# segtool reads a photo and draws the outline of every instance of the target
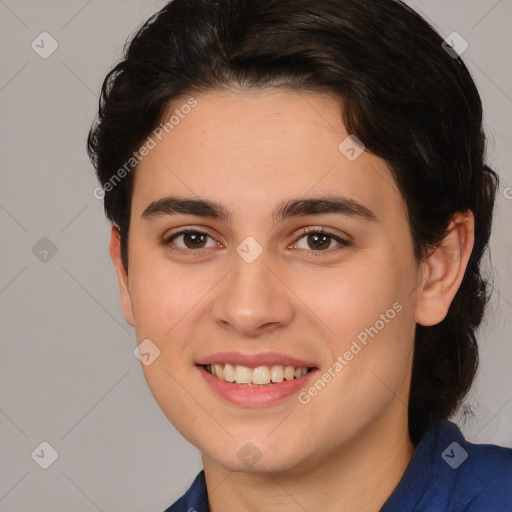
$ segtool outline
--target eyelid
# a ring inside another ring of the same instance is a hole
[[[309,226],[300,229],[297,235],[296,234],[297,239],[307,234],[315,233],[324,234],[344,243],[349,244],[348,235],[339,234],[333,230],[320,226]]]

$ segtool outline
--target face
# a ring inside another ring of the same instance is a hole
[[[196,97],[197,105],[172,128],[140,162],[135,175],[128,250],[129,268],[127,277],[117,263],[125,317],[135,327],[138,343],[145,342],[158,357],[142,368],[151,392],[162,410],[182,435],[201,450],[204,456],[232,471],[287,471],[317,463],[350,447],[360,435],[406,420],[418,289],[418,267],[414,258],[405,205],[385,163],[354,143],[343,126],[339,102],[333,96],[282,91],[236,92],[213,92]],[[206,364],[221,375],[234,383],[209,373]],[[251,469],[250,459],[260,459]]]

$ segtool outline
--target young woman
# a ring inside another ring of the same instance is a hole
[[[450,46],[408,6],[395,0],[173,0],[150,19],[127,46],[125,57],[105,78],[98,119],[91,130],[87,146],[101,184],[97,191],[113,224],[110,251],[117,273],[125,319],[135,327],[145,378],[161,410],[184,437],[201,451],[204,467],[188,491],[168,512],[294,511],[503,512],[512,510],[512,449],[468,443],[450,418],[472,385],[479,358],[475,334],[489,296],[479,266],[489,240],[498,175],[485,165],[481,102],[472,78],[457,52],[457,40]]]

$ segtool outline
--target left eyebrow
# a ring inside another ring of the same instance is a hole
[[[308,215],[339,214],[351,217],[357,217],[374,222],[378,222],[378,218],[370,209],[353,199],[336,196],[327,196],[315,198],[296,199],[283,202],[273,211],[272,218],[276,224],[289,218]],[[219,203],[204,199],[171,196],[152,201],[140,216],[146,220],[168,215],[179,214],[192,215],[216,219],[226,222],[231,218],[232,212],[225,206]]]
[[[277,223],[291,217],[311,215],[332,214],[338,214],[353,217],[359,217],[367,221],[377,222],[378,218],[371,210],[356,200],[344,197],[334,196],[326,196],[326,197],[291,200],[281,204],[273,213],[273,221]]]

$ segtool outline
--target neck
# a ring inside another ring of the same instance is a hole
[[[304,467],[281,473],[277,472],[244,473],[227,471],[204,454],[203,462],[211,512],[264,512],[295,512],[299,510],[320,510],[324,512],[355,511],[378,512],[398,484],[405,471],[414,451],[414,447],[409,436],[407,424],[407,407],[399,416],[395,414],[361,430],[347,443],[336,450],[331,451],[322,458],[307,462]]]

